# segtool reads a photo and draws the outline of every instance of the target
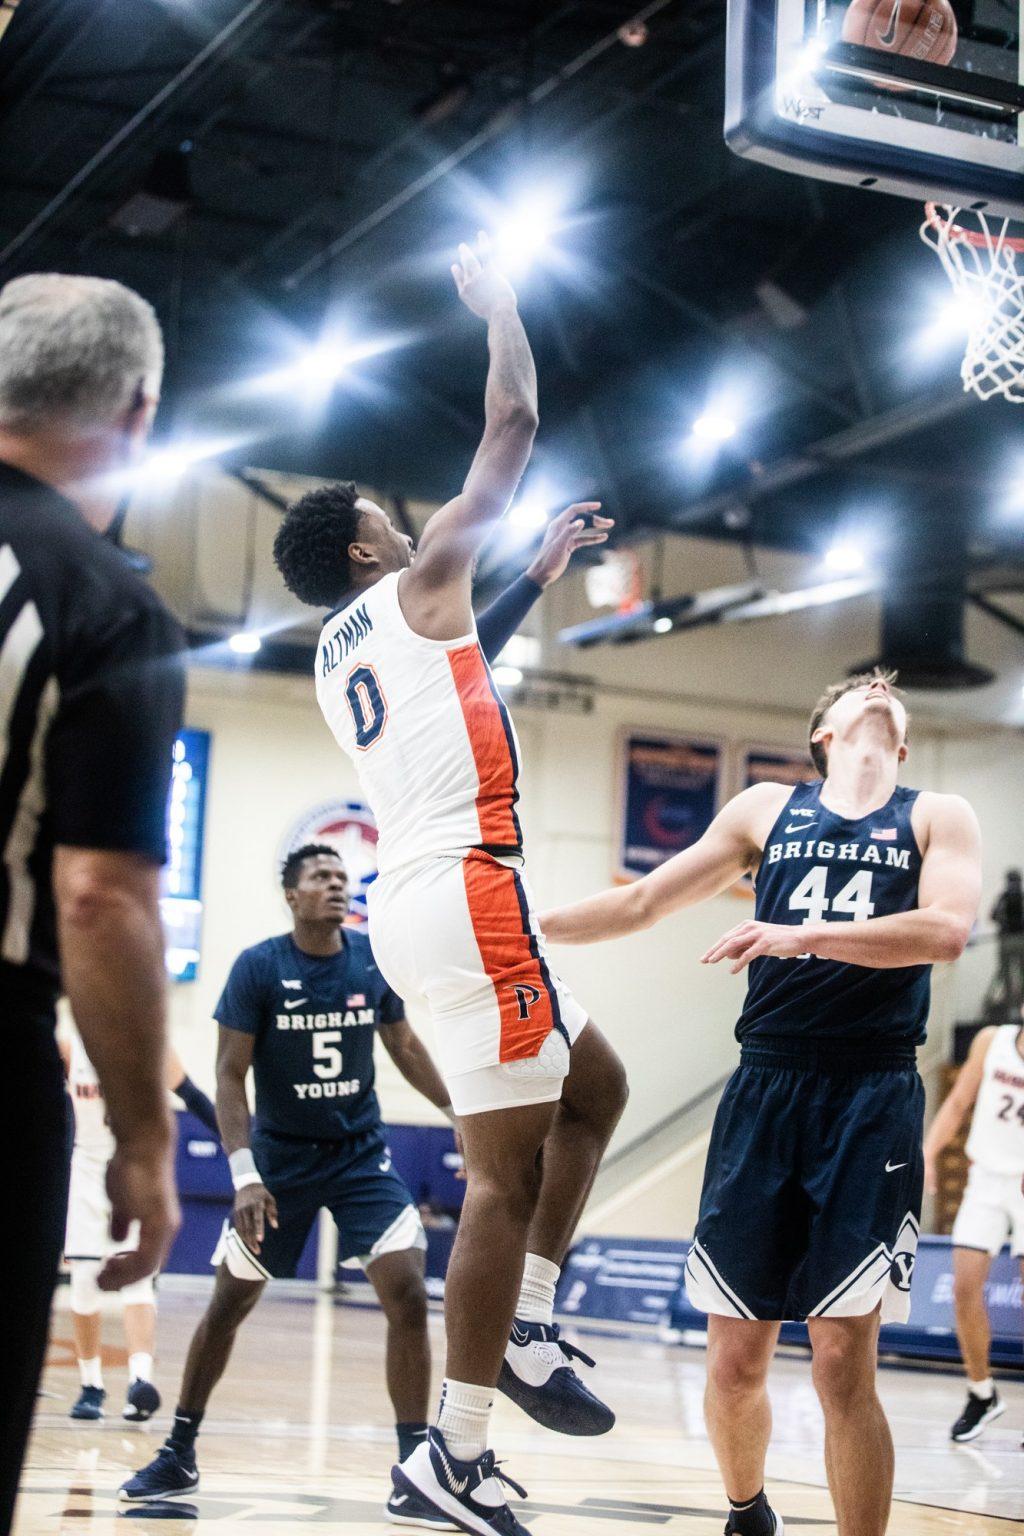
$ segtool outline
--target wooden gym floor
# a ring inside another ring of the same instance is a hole
[[[394,1450],[383,1378],[383,1321],[378,1311],[288,1289],[268,1293],[240,1335],[234,1359],[208,1413],[199,1442],[200,1491],[192,1502],[158,1506],[157,1513],[116,1503],[118,1483],[152,1456],[165,1436],[188,1340],[209,1294],[200,1282],[170,1282],[161,1287],[157,1379],[165,1405],[149,1426],[132,1427],[121,1421],[126,1363],[116,1310],[104,1317],[104,1346],[108,1417],[96,1425],[69,1422],[66,1411],[78,1392],[64,1292],[58,1297],[52,1343],[15,1526],[16,1536],[113,1536],[118,1519],[131,1518],[135,1529],[177,1536],[207,1528],[221,1536],[275,1536],[311,1527],[323,1536],[395,1536],[381,1514]],[[619,1414],[615,1431],[599,1441],[562,1439],[536,1428],[503,1398],[496,1407],[494,1445],[531,1496],[519,1513],[536,1536],[632,1536],[664,1529],[666,1536],[721,1536],[724,1503],[701,1419],[704,1352],[654,1341],[589,1334],[584,1346],[599,1358],[594,1383]],[[889,1536],[1006,1536],[1024,1516],[1024,1378],[1000,1382],[1008,1411],[972,1447],[953,1447],[946,1436],[963,1400],[962,1380],[954,1371],[883,1369],[880,1386],[897,1442],[897,1495]],[[792,1355],[777,1361],[771,1381],[776,1431],[769,1465],[769,1493],[792,1536],[825,1536],[836,1531],[823,1472],[820,1418],[805,1358]],[[436,1369],[442,1359],[443,1329],[440,1317],[431,1318]]]

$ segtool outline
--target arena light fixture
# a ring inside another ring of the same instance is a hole
[[[834,574],[853,574],[864,570],[867,564],[867,555],[863,546],[851,539],[841,539],[836,542],[826,551],[823,562],[826,569]]]
[[[514,502],[507,515],[508,523],[515,528],[530,531],[538,530],[546,526],[549,519],[553,501],[543,488],[536,486],[526,491]]]
[[[228,644],[232,652],[240,656],[250,656],[258,653],[262,645],[262,639],[256,631],[247,630],[234,633],[229,637]]]
[[[291,393],[300,400],[319,399],[327,394],[362,362],[379,356],[404,344],[407,338],[395,333],[358,340],[340,332],[326,335],[313,345],[301,348],[292,362],[250,380],[246,388],[247,392],[259,394]]]
[[[495,682],[499,687],[515,688],[522,684],[524,675],[520,668],[509,665],[498,665],[493,670],[492,675]]]
[[[724,408],[718,407],[709,407],[692,422],[692,436],[702,441],[715,444],[722,444],[734,437],[738,430],[738,423],[734,415]]]
[[[492,220],[492,243],[498,264],[511,273],[520,275],[536,262],[550,247],[559,227],[560,200],[552,189],[542,189],[525,194]]]
[[[169,486],[180,479],[195,465],[221,456],[241,446],[245,439],[237,437],[173,442],[149,452],[135,468],[127,473],[132,488]]]

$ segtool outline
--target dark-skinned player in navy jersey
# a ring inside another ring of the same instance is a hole
[[[320,1207],[330,1209],[339,1229],[340,1257],[360,1259],[385,1311],[388,1331],[386,1374],[395,1413],[400,1460],[426,1435],[430,1374],[422,1225],[408,1189],[392,1167],[374,1084],[373,1047],[376,1032],[406,1080],[452,1119],[450,1096],[424,1047],[405,1019],[403,1005],[377,970],[366,933],[341,925],[348,910],[348,882],[340,857],[327,845],[308,845],[291,854],[282,871],[283,889],[294,918],[294,931],[259,943],[238,956],[215,1014],[220,1026],[217,1071],[217,1113],[236,1188],[234,1211],[213,1259],[218,1265],[213,1298],[190,1346],[171,1435],[156,1457],[121,1487],[123,1500],[148,1503],[189,1496],[200,1486],[195,1444],[209,1397],[226,1369],[237,1329],[257,1303],[267,1279],[292,1276]],[[499,654],[545,588],[563,574],[575,552],[596,540],[569,510],[552,519],[532,564],[477,619],[481,646],[489,661]],[[394,1523],[456,1529],[409,1494],[391,1491],[386,1513]],[[255,1118],[251,1126],[245,1083],[250,1066],[255,1074]]]
[[[643,879],[542,917],[549,940],[585,944],[634,932],[726,890],[748,871],[756,874],[756,916],[727,932],[702,960],[749,971],[748,993],[737,1031],[741,1063],[725,1090],[712,1132],[697,1230],[685,1277],[691,1302],[709,1315],[706,1420],[731,1507],[725,1531],[742,1536],[775,1536],[783,1523],[766,1501],[762,1482],[772,1420],[765,1381],[782,1320],[807,1320],[813,1354],[813,1380],[825,1415],[825,1457],[840,1536],[884,1536],[891,1503],[894,1447],[875,1387],[879,1323],[907,1320],[923,1181],[923,1092],[914,1051],[925,1039],[931,964],[958,958],[971,931],[980,895],[980,837],[974,812],[961,797],[900,787],[896,775],[907,754],[907,715],[890,674],[876,671],[828,689],[812,713],[808,740],[821,780],[790,787],[764,782],[731,800],[699,841]]]

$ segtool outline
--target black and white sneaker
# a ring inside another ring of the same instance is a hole
[[[152,1461],[120,1486],[118,1496],[123,1502],[158,1502],[179,1498],[195,1492],[199,1486],[199,1473],[194,1461],[190,1466],[170,1445],[164,1444]]]
[[[130,1422],[146,1422],[161,1406],[161,1395],[153,1384],[141,1379],[136,1379],[130,1384],[122,1414],[123,1419]]]
[[[970,1442],[979,1436],[986,1426],[1005,1411],[1005,1406],[994,1389],[992,1395],[987,1398],[978,1397],[973,1391],[968,1393],[967,1400],[963,1411],[951,1430],[951,1439],[958,1443]]]
[[[390,1512],[396,1495],[409,1494],[437,1517],[447,1518],[457,1529],[475,1536],[530,1536],[508,1505],[502,1485],[506,1485],[525,1498],[525,1490],[498,1470],[493,1451],[489,1450],[473,1461],[461,1461],[449,1452],[442,1434],[436,1427],[431,1427],[427,1437],[403,1463],[392,1468],[393,1492],[387,1508]]]
[[[91,1386],[82,1386],[79,1397],[75,1403],[69,1411],[69,1417],[75,1420],[94,1421],[102,1419],[104,1415],[105,1389]]]
[[[400,1492],[393,1487],[385,1508],[385,1516],[391,1523],[451,1532],[461,1530],[451,1518],[438,1512],[418,1491]]]
[[[731,1509],[725,1525],[725,1536],[748,1536],[748,1533],[756,1532],[758,1536],[784,1536],[784,1524],[782,1518],[771,1508],[762,1492],[750,1507],[742,1510]]]
[[[538,1423],[551,1430],[572,1436],[595,1436],[607,1433],[615,1424],[615,1414],[590,1391],[577,1374],[572,1363],[575,1359],[592,1368],[595,1364],[593,1359],[560,1337],[558,1326],[527,1322],[515,1319],[498,1380],[498,1388]]]

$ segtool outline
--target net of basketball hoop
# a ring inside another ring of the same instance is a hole
[[[983,400],[1000,396],[1014,403],[1024,403],[1024,238],[1010,235],[1010,220],[986,217],[982,212],[928,203],[920,233],[922,240],[936,252],[959,300],[963,303],[968,337],[961,373],[964,387]]]

